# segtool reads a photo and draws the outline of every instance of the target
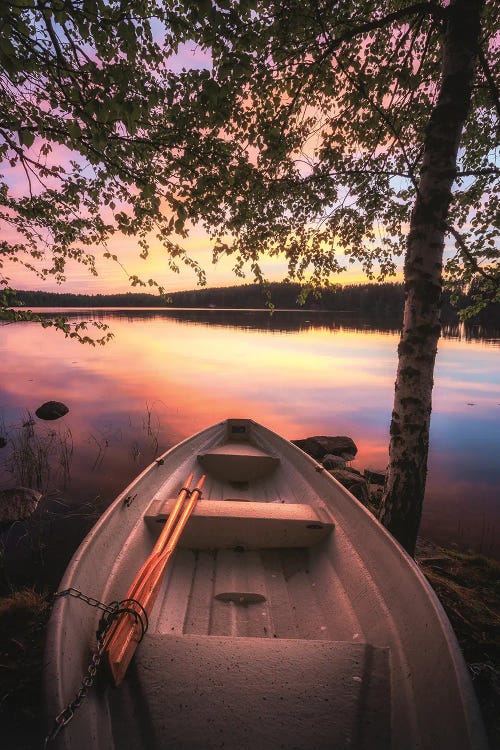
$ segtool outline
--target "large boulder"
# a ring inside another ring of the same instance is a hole
[[[365,479],[359,473],[350,471],[345,469],[336,469],[330,471],[330,474],[355,496],[363,505],[368,506],[370,498],[368,485]]]
[[[48,401],[43,404],[37,409],[35,413],[37,417],[43,420],[55,420],[63,416],[69,412],[69,408],[61,402],[53,401]]]
[[[347,461],[352,460],[357,453],[357,447],[351,437],[343,436],[315,436],[299,440],[291,441],[296,445],[311,456],[316,460],[321,462],[328,453],[342,458]]]
[[[0,490],[0,523],[4,524],[11,523],[28,518],[36,509],[42,494],[30,488],[22,487],[17,487],[8,489]]]

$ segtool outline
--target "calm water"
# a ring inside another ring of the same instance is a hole
[[[94,349],[63,338],[60,334],[29,323],[4,325],[1,330],[0,432],[13,440],[0,453],[2,487],[31,480],[22,474],[22,451],[29,445],[38,445],[38,480],[49,495],[74,505],[91,502],[104,507],[157,454],[198,430],[229,416],[250,416],[291,440],[317,434],[351,436],[359,447],[355,467],[385,467],[396,364],[397,330],[323,313],[292,312],[218,311],[101,310],[90,313],[111,325],[116,338],[106,346]],[[441,340],[436,369],[429,472],[422,533],[437,541],[500,556],[500,394],[499,371],[500,339],[492,332],[451,330]],[[71,408],[69,414],[56,422],[28,422],[37,407],[46,400],[61,400]]]

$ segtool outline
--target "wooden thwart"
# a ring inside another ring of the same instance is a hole
[[[180,547],[195,549],[216,549],[242,547],[246,549],[255,549],[289,547],[311,547],[328,537],[335,526],[331,519],[319,518],[315,510],[309,504],[261,502],[234,500],[199,500],[179,545]],[[171,516],[175,511],[175,500],[169,500],[159,511],[146,515],[145,520],[153,533],[158,533],[163,524],[169,524]]]
[[[123,613],[109,632],[104,649],[104,657],[114,684],[118,686],[122,681],[142,634],[140,620],[143,608],[149,618],[157,597],[164,572],[169,560],[176,548],[184,528],[200,496],[205,478],[204,474],[191,492],[189,488],[193,477],[192,473],[180,492],[174,507],[150,555],[138,572],[127,593],[125,600],[132,600],[127,605],[131,611]]]

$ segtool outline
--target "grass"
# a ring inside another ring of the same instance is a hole
[[[5,483],[4,477],[9,477],[9,484],[13,483],[19,486],[28,487],[45,492],[52,488],[64,489],[70,484],[72,463],[74,458],[74,442],[71,430],[65,425],[42,424],[34,418],[31,412],[27,411],[19,424],[7,426],[0,416],[0,446],[3,450],[1,457],[0,472],[0,482]],[[130,437],[131,441],[130,452],[133,460],[137,463],[143,454],[156,456],[158,452],[161,429],[160,419],[154,410],[154,406],[147,403],[139,425],[135,425],[129,417]],[[103,434],[98,429],[98,434],[89,434],[88,443],[95,443],[97,451],[91,470],[96,473],[101,469],[112,444],[122,440],[121,429],[117,433]]]
[[[40,727],[41,679],[43,664],[44,634],[49,613],[49,609],[46,597],[32,589],[26,588],[12,593],[0,599],[0,710],[2,729],[2,743],[5,750],[11,747],[20,750],[41,746],[39,725]]]
[[[500,563],[480,555],[465,554],[427,544],[427,549],[420,557],[419,564],[441,602],[452,625],[471,675],[492,747],[500,747]]]

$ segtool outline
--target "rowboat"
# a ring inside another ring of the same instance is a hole
[[[484,730],[465,665],[449,622],[434,594],[416,565],[371,514],[316,461],[270,430],[248,419],[227,419],[187,439],[154,461],[111,505],[78,549],[61,582],[60,591],[74,594],[57,597],[49,624],[46,653],[46,711],[49,729],[54,718],[60,716],[46,746],[71,750],[138,750],[285,749],[427,750],[486,748]],[[176,497],[183,493],[187,475],[206,476],[204,487],[159,583],[147,626],[118,688],[104,667],[94,681],[92,656],[103,605],[124,599],[139,570],[152,570],[145,562],[175,513]]]

